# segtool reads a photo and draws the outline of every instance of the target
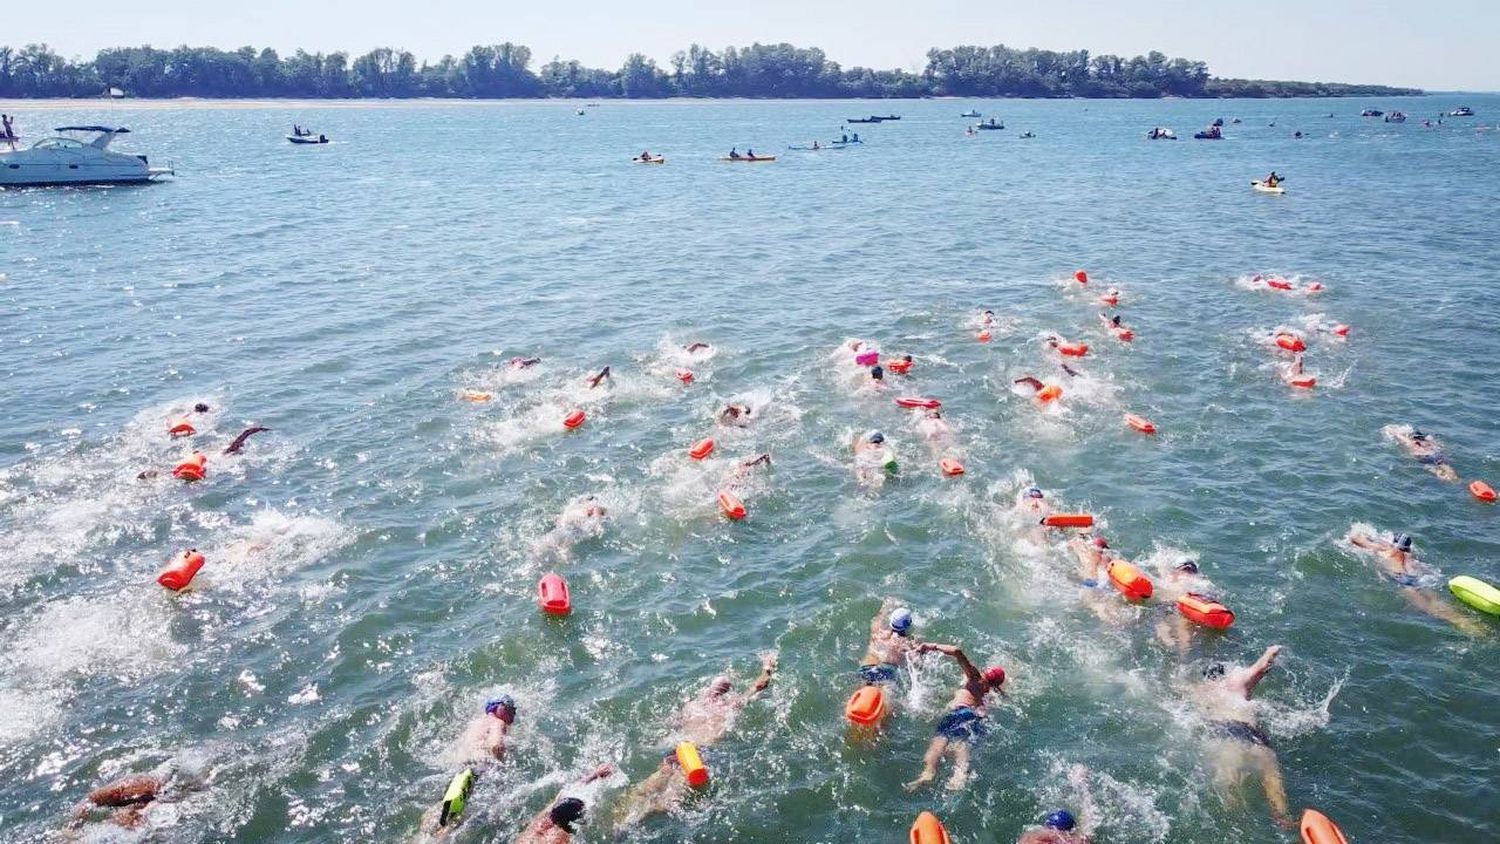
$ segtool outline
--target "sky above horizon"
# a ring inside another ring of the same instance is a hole
[[[1500,28],[1500,3],[1495,0],[1437,0],[1424,4],[1386,0],[1269,0],[1234,5],[1201,0],[1052,0],[1047,3],[969,0],[865,0],[859,4],[817,3],[810,0],[759,0],[736,7],[683,0],[655,0],[634,5],[646,11],[628,15],[630,5],[599,0],[573,0],[564,7],[474,0],[431,0],[418,6],[394,0],[326,0],[320,3],[268,0],[225,8],[182,0],[74,0],[65,8],[35,2],[7,4],[0,44],[46,43],[66,57],[90,57],[101,47],[149,45],[166,48],[184,44],[232,49],[244,46],[358,54],[380,45],[407,49],[424,61],[462,53],[474,44],[510,41],[531,47],[537,65],[559,55],[595,67],[618,68],[630,52],[642,52],[664,66],[672,53],[695,42],[713,48],[784,42],[819,48],[843,66],[921,69],[928,48],[973,44],[1134,55],[1153,50],[1207,62],[1214,76],[1351,82],[1476,91],[1500,91],[1500,62],[1493,54]]]

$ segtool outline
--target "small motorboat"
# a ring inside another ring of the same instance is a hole
[[[1363,117],[1381,117],[1385,114],[1382,110],[1373,108],[1366,108],[1361,111],[1360,116]]]
[[[897,121],[901,120],[901,116],[895,115],[888,115],[876,117],[877,120],[882,121]]]
[[[882,122],[883,118],[872,116],[865,118],[849,118],[844,122],[851,124],[874,124]]]
[[[1455,117],[1471,117],[1475,116],[1475,112],[1470,107],[1462,106],[1450,112],[1448,116]]]
[[[1005,129],[1003,122],[997,122],[996,118],[992,118],[987,121],[976,124],[975,128],[979,130],[985,130],[996,131]]]
[[[1384,121],[1390,123],[1404,123],[1407,119],[1407,115],[1400,111],[1394,111],[1384,116]]]
[[[958,115],[963,118],[980,118],[981,113],[973,109],[969,110]]]
[[[1032,139],[1036,137],[1034,133],[1028,131],[1017,136],[1022,139]]]
[[[106,149],[116,136],[128,133],[129,129],[100,126],[64,126],[53,131],[60,132],[98,133],[88,144],[75,138],[63,136],[43,138],[27,149],[0,153],[0,187],[86,185],[139,184],[155,181],[161,176],[175,174],[171,167],[151,167],[146,155],[119,153]]]
[[[1216,125],[1207,129],[1194,133],[1194,139],[1222,140],[1224,136]]]
[[[1251,186],[1255,191],[1265,193],[1280,195],[1285,193],[1285,188],[1279,184],[1273,186],[1269,185],[1262,181],[1251,181]]]
[[[1172,129],[1163,127],[1155,127],[1147,133],[1146,138],[1154,140],[1164,139],[1169,140],[1176,140],[1177,137]]]
[[[297,145],[316,145],[329,143],[329,139],[325,135],[308,133],[297,135],[287,135],[286,140]]]
[[[636,156],[631,159],[632,163],[647,164],[666,164],[666,157],[662,155],[657,155],[648,157]]]

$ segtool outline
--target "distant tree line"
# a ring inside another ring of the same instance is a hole
[[[467,98],[579,97],[584,98],[737,97],[782,98],[907,98],[948,95],[982,97],[1263,97],[1420,94],[1420,90],[1340,84],[1219,79],[1211,77],[1205,63],[1154,52],[1133,58],[1069,51],[968,46],[930,50],[922,73],[839,66],[818,49],[779,44],[713,50],[696,45],[674,54],[665,68],[636,52],[617,70],[598,69],[555,58],[534,70],[530,48],[508,43],[474,47],[460,57],[446,56],[435,63],[420,62],[408,51],[380,47],[352,60],[346,53],[295,53],[283,59],[275,50],[246,47],[234,51],[186,46],[165,50],[147,46],[104,49],[90,61],[68,61],[42,44],[0,48],[0,97],[91,97],[115,88],[132,97]]]

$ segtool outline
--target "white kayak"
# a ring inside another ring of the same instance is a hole
[[[1252,181],[1251,185],[1254,190],[1261,192],[1273,194],[1285,194],[1285,188],[1279,185],[1273,186],[1268,185],[1261,181]]]

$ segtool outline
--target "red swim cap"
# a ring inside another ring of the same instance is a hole
[[[1093,541],[1093,544],[1100,549],[1105,549],[1109,547],[1107,540],[1101,536],[1096,536]]]
[[[990,666],[983,670],[983,678],[991,687],[999,687],[1005,682],[1006,676],[1005,670],[999,666]]]

